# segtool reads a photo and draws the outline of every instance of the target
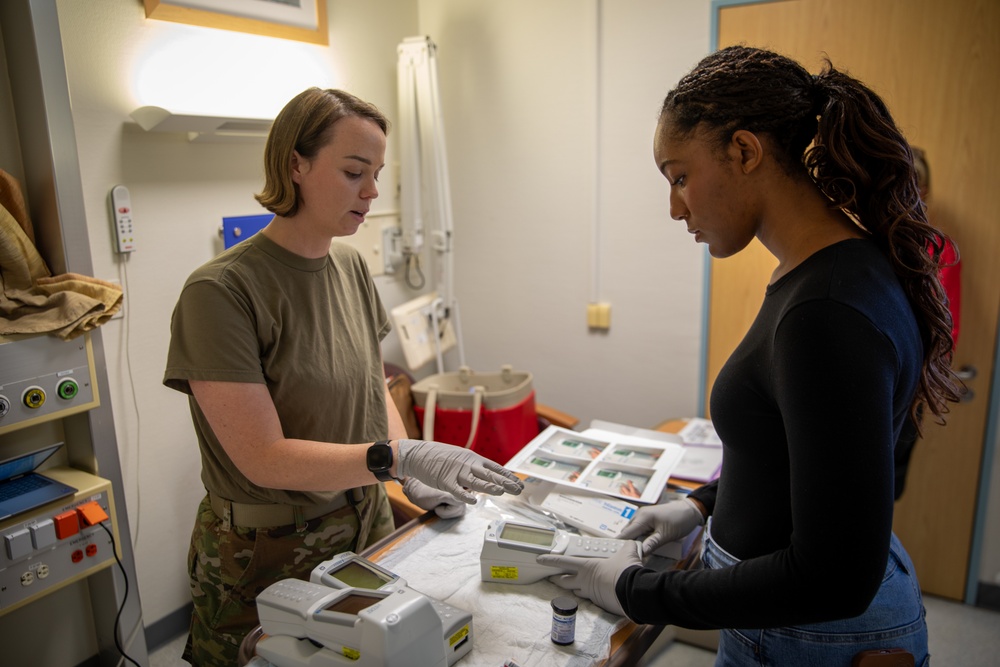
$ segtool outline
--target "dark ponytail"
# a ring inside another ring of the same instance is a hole
[[[843,210],[868,232],[890,261],[914,309],[924,337],[925,355],[921,377],[912,413],[918,423],[922,404],[926,406],[939,422],[948,411],[947,402],[960,398],[951,365],[953,346],[951,316],[939,277],[946,237],[928,222],[925,204],[922,199],[912,149],[896,126],[883,100],[858,80],[836,70],[828,59],[822,73],[813,80],[819,120],[815,140],[802,159],[811,176],[835,208]]]
[[[769,136],[779,150],[775,158],[790,175],[807,173],[836,208],[842,210],[864,229],[889,259],[912,305],[924,339],[925,353],[921,376],[911,412],[918,425],[924,404],[940,422],[948,411],[947,403],[959,399],[958,388],[950,366],[952,353],[951,318],[939,276],[942,251],[949,240],[928,222],[918,187],[911,149],[896,126],[883,100],[859,81],[834,69],[828,60],[822,73],[814,77],[795,61],[770,51],[734,45],[707,56],[666,96],[660,116],[669,114],[671,130],[683,136],[699,126],[712,130],[719,146],[725,145],[738,128]]]

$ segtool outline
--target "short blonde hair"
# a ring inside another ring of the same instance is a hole
[[[390,125],[388,120],[376,106],[341,90],[312,87],[304,91],[289,101],[277,116],[270,130],[265,147],[264,158],[265,185],[262,191],[255,195],[255,199],[269,212],[282,216],[291,216],[296,213],[299,205],[298,187],[291,178],[291,162],[294,151],[305,158],[313,158],[332,138],[332,129],[337,121],[345,117],[354,116],[373,120],[387,135]]]

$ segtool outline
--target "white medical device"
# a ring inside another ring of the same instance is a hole
[[[398,575],[387,570],[367,559],[352,552],[343,552],[320,564],[311,572],[310,581],[335,589],[345,589],[350,588],[370,590],[391,591],[408,587],[406,581]],[[451,665],[470,651],[473,644],[473,630],[472,617],[470,613],[439,600],[427,597],[440,619],[445,646],[445,651],[448,656],[448,665]]]
[[[502,520],[490,522],[485,532],[481,555],[481,577],[483,581],[516,584],[529,584],[565,571],[560,569],[536,563],[537,555],[548,554],[603,558],[614,556],[629,540],[591,537],[573,534],[563,530],[525,523]]]
[[[448,619],[446,629],[441,612],[433,600],[405,585],[388,590],[375,590],[355,588],[331,588],[320,584],[293,579],[285,579],[269,586],[256,599],[262,635],[255,646],[256,653],[275,667],[331,667],[342,665],[357,667],[408,667],[412,665],[426,665],[430,667],[448,667],[471,650],[471,615],[451,607],[461,618]]]
[[[310,574],[310,583],[288,578],[266,589],[257,597],[258,613],[264,637],[257,642],[256,653],[275,667],[317,667],[347,664],[358,666],[371,665],[452,665],[471,651],[473,644],[473,626],[471,613],[412,590],[401,577],[352,552],[343,552],[317,566]]]

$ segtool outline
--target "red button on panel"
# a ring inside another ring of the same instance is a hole
[[[53,521],[55,525],[56,535],[58,539],[62,540],[77,534],[80,532],[80,525],[78,515],[75,510],[69,510],[53,517]]]

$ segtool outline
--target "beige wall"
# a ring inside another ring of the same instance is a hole
[[[646,0],[606,2],[567,0],[484,2],[421,0],[420,26],[438,42],[456,227],[456,290],[461,308],[468,363],[477,368],[495,368],[506,362],[534,372],[539,399],[582,417],[584,425],[594,418],[650,427],[668,417],[692,415],[697,408],[704,254],[667,212],[667,187],[653,165],[651,142],[660,102],[673,83],[708,51],[709,2]],[[611,303],[611,331],[592,334],[586,327],[586,304],[593,299]]]

